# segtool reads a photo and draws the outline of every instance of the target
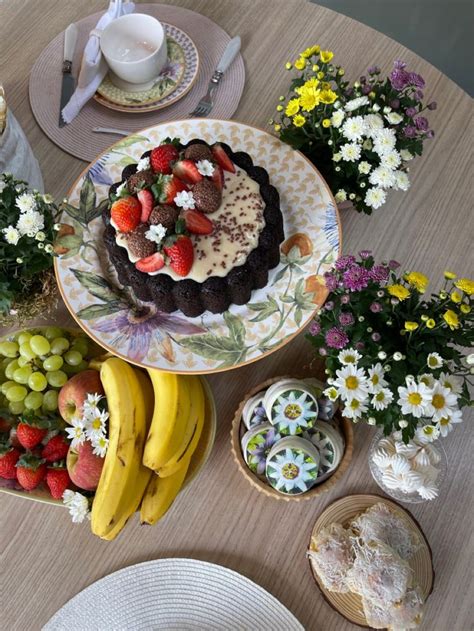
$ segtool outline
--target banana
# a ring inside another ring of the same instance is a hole
[[[140,511],[140,523],[152,525],[157,522],[169,509],[180,490],[186,477],[191,457],[189,454],[182,459],[180,468],[174,473],[166,478],[162,478],[157,475],[153,475],[148,485],[141,504]]]
[[[190,376],[188,377],[180,377],[186,381],[190,392],[191,404],[191,410],[181,450],[175,453],[173,457],[161,468],[156,471],[160,477],[164,478],[174,474],[181,466],[184,457],[193,455],[198,445],[203,429],[205,418],[205,398],[202,385],[199,377]]]
[[[142,374],[119,358],[109,358],[102,364],[100,372],[109,410],[109,443],[102,472],[92,506],[91,527],[93,533],[107,540],[115,538],[131,515],[137,510],[152,473],[141,464],[143,449],[148,430],[149,419],[146,414],[152,409],[150,405],[153,395],[150,385]]]
[[[155,399],[153,418],[147,439],[143,456],[143,465],[155,471],[161,468],[177,453],[181,453],[186,439],[186,430],[190,414],[191,402],[188,384],[184,378],[170,373],[161,372],[150,368],[148,372],[154,389]]]

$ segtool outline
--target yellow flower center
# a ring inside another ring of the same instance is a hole
[[[428,362],[430,367],[436,367],[438,363],[437,359],[434,357],[430,357]]]
[[[356,408],[357,410],[360,406],[360,402],[357,399],[353,399],[350,404],[350,407],[355,410]]]
[[[301,408],[298,404],[292,403],[293,404],[288,404],[285,408],[285,409],[284,413],[286,417],[293,420],[301,416],[302,412]]]
[[[98,430],[101,428],[102,422],[101,424],[101,419],[98,417],[96,417],[92,422],[92,427],[94,430]]]
[[[422,399],[421,395],[417,392],[413,392],[408,395],[408,401],[411,405],[416,406],[421,404]]]
[[[377,392],[376,399],[378,401],[384,401],[385,397],[384,392],[382,391],[378,393]]]
[[[82,432],[81,428],[77,427],[75,430],[75,436],[76,438],[80,438],[82,434]]]
[[[345,382],[348,389],[353,390],[357,389],[357,388],[359,384],[357,377],[354,376],[350,376],[346,378]]]
[[[449,424],[449,418],[445,417],[444,417],[439,420],[439,424],[444,426]]]
[[[379,376],[377,374],[373,374],[371,378],[372,383],[373,385],[377,385],[379,382]]]
[[[282,468],[282,473],[283,477],[290,480],[294,479],[298,476],[299,472],[299,470],[297,466],[293,463],[286,463]]]
[[[433,396],[432,400],[432,404],[434,408],[439,409],[437,410],[442,409],[445,405],[445,397],[441,394],[438,393]]]

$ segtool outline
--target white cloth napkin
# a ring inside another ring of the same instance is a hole
[[[79,76],[76,89],[69,101],[62,111],[63,120],[69,124],[77,115],[85,104],[95,93],[108,71],[108,67],[100,49],[100,40],[96,35],[91,34],[85,47]],[[111,0],[108,9],[102,16],[94,29],[102,30],[116,18],[133,12],[135,8],[134,3],[120,0]]]

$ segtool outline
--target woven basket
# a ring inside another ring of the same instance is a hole
[[[344,454],[337,468],[331,476],[321,483],[314,486],[309,490],[301,495],[291,496],[280,493],[255,475],[249,468],[244,459],[241,448],[241,438],[246,429],[241,419],[244,406],[247,400],[259,392],[266,389],[273,384],[282,379],[288,378],[288,376],[281,376],[269,379],[256,386],[245,395],[238,408],[233,419],[231,431],[231,446],[234,459],[243,475],[254,488],[271,498],[284,501],[301,501],[308,500],[331,490],[343,476],[348,467],[352,457],[353,447],[353,431],[351,421],[336,413],[340,428],[345,440],[345,447]]]

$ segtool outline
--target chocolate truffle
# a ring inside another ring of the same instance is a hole
[[[196,143],[187,147],[184,153],[184,158],[196,161],[207,160],[212,161],[213,157],[212,153],[209,147],[204,144],[200,144]]]
[[[222,200],[222,194],[211,181],[204,179],[192,186],[192,192],[195,202],[196,208],[204,213],[214,213],[219,207]]]
[[[140,171],[130,176],[127,181],[127,187],[130,193],[136,193],[141,189],[145,187],[149,187],[153,185],[155,181],[155,174],[149,169]]]
[[[127,245],[131,255],[140,259],[145,258],[153,254],[156,249],[156,245],[152,240],[147,239],[145,235],[149,228],[149,224],[143,223],[131,232],[127,234]]]
[[[150,224],[155,225],[162,224],[165,228],[170,230],[174,229],[177,220],[179,216],[179,209],[168,205],[156,205],[153,209],[150,215],[149,220]]]

